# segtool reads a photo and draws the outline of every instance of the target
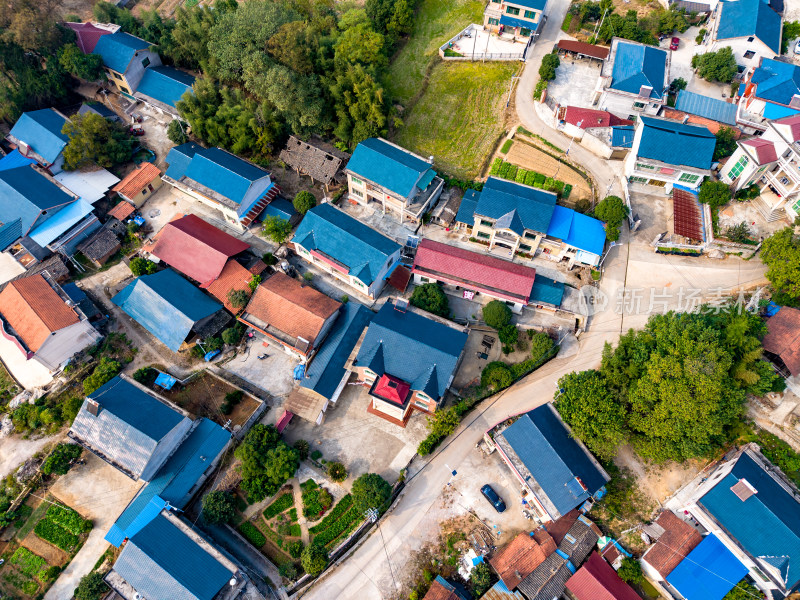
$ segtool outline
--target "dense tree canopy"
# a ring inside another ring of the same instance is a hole
[[[69,137],[69,141],[63,151],[65,170],[74,170],[93,164],[106,168],[129,161],[132,157],[132,153],[135,142],[127,131],[121,125],[111,122],[98,114],[88,113],[84,115],[76,115],[64,124],[62,132]]]
[[[794,233],[792,228],[787,227],[775,233],[764,241],[761,250],[761,259],[768,268],[766,276],[776,290],[775,298],[779,304],[796,305],[800,302],[800,239]]]
[[[709,81],[719,81],[725,83],[731,82],[737,73],[737,64],[731,48],[728,45],[715,52],[709,52],[702,54],[695,54],[692,58],[692,67],[697,68],[697,73],[700,77]]]
[[[598,203],[594,211],[594,216],[606,223],[606,238],[610,241],[618,241],[620,233],[620,227],[623,221],[628,216],[628,208],[622,199],[616,196],[608,196]]]
[[[235,456],[241,461],[240,472],[243,477],[241,487],[252,501],[258,501],[275,494],[286,481],[294,475],[299,464],[298,452],[287,445],[280,439],[280,435],[275,427],[271,425],[255,424],[235,452]]]
[[[414,288],[410,301],[412,305],[442,317],[448,317],[450,313],[449,303],[446,295],[440,286],[435,283],[425,283]]]
[[[228,492],[218,490],[214,490],[202,498],[202,517],[205,522],[211,524],[219,524],[228,522],[235,514],[235,506],[233,496]]]
[[[735,133],[734,128],[721,126],[715,135],[716,139],[716,143],[713,158],[715,161],[728,156],[732,155],[737,148]]]
[[[354,482],[351,490],[354,506],[358,512],[362,513],[373,507],[380,511],[384,508],[384,505],[391,495],[392,488],[390,484],[383,479],[380,475],[373,473],[365,473],[357,478]]]

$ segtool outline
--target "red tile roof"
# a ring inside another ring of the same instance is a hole
[[[632,121],[620,118],[606,111],[569,106],[565,109],[563,118],[566,122],[576,126],[581,122],[580,128],[585,129],[593,127],[606,127],[622,125],[633,125]]]
[[[37,352],[49,335],[64,328],[79,322],[79,318],[73,309],[69,307],[65,303],[41,275],[34,275],[9,282],[0,295],[0,314],[5,322],[13,328],[19,338],[31,352]]]
[[[758,164],[761,165],[777,161],[777,155],[773,142],[759,138],[750,138],[741,141],[740,143],[753,148],[755,153]]]
[[[189,214],[170,222],[159,232],[158,240],[150,251],[154,256],[203,285],[207,285],[219,277],[228,259],[248,249],[249,245],[211,225],[195,215]]]
[[[143,162],[135,170],[130,173],[111,189],[127,198],[134,198],[145,188],[162,174],[154,164],[147,162]]]
[[[272,327],[294,338],[303,338],[313,345],[326,320],[340,309],[341,303],[310,287],[302,284],[283,273],[278,272],[274,274],[257,288],[246,308],[246,313],[251,315]]]
[[[436,580],[434,580],[431,585],[423,600],[460,600],[461,596],[453,589],[449,589]]]
[[[676,187],[673,190],[673,220],[674,232],[678,235],[685,237],[692,240],[703,241],[703,221],[701,211],[696,194],[689,192]]]
[[[648,549],[643,556],[644,560],[654,568],[665,579],[674,569],[702,540],[702,536],[690,525],[686,523],[669,510],[664,510],[654,523],[663,529],[664,533],[659,537],[655,544]]]
[[[800,375],[800,310],[789,307],[781,307],[777,314],[767,319],[767,333],[763,339],[762,343],[764,350],[779,356],[792,375]]]
[[[539,529],[534,537],[527,533],[520,533],[491,559],[490,563],[508,589],[513,591],[526,576],[530,575],[551,554],[556,550],[556,544],[553,538],[543,529]]]
[[[470,288],[507,300],[528,302],[535,277],[535,269],[494,257],[451,246],[424,238],[419,245],[411,272],[424,276],[434,277],[445,282]]]
[[[608,57],[610,50],[609,48],[577,41],[565,40],[560,40],[557,45],[562,50],[596,58],[601,60],[605,60]]]
[[[373,394],[400,406],[404,406],[406,400],[410,391],[410,386],[408,383],[390,375],[385,374],[380,377],[372,391]]]
[[[641,600],[634,590],[619,577],[614,569],[596,552],[593,552],[584,564],[566,583],[567,588],[577,600]]]
[[[249,283],[255,273],[247,269],[234,259],[228,260],[218,278],[210,283],[199,286],[205,289],[225,306],[225,308],[235,315],[241,311],[243,307],[233,307],[228,298],[228,293],[234,290],[238,290],[245,291],[249,297],[250,293]]]
[[[120,221],[123,221],[136,211],[134,205],[124,199],[115,206],[111,209],[107,213],[109,217],[113,217]]]
[[[800,140],[800,115],[792,115],[775,121],[775,124],[784,125],[788,126],[790,130],[792,138],[792,141],[796,141]]]
[[[66,22],[64,24],[76,33],[76,44],[84,54],[89,54],[93,52],[97,43],[102,36],[113,32],[99,28],[91,23],[80,23]]]

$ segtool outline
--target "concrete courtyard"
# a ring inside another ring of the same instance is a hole
[[[281,401],[291,392],[293,385],[292,373],[294,368],[301,361],[297,358],[288,354],[273,342],[267,342],[266,338],[257,332],[254,337],[246,342],[248,348],[221,367],[235,374],[268,393],[272,396]],[[257,357],[264,354],[268,355],[263,360]]]
[[[601,63],[597,60],[589,59],[568,58],[562,60],[556,71],[556,78],[548,84],[547,95],[562,106],[573,106],[587,108],[601,108],[592,106],[591,101],[593,92],[600,74]]]
[[[522,54],[527,44],[522,41],[513,41],[507,38],[501,38],[484,30],[478,25],[470,31],[470,37],[464,37],[453,42],[451,49],[465,56],[479,58],[486,54]]]

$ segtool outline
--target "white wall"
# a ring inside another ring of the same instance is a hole
[[[34,356],[37,361],[52,371],[56,371],[59,367],[76,353],[100,340],[102,336],[86,321],[81,321],[51,334],[44,342]]]

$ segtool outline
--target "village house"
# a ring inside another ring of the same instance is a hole
[[[529,39],[533,36],[537,38],[540,29],[546,21],[545,13],[547,6],[547,0],[490,0],[484,11],[484,28],[503,37],[508,37]]]
[[[88,260],[98,268],[102,267],[109,259],[121,249],[121,243],[111,224],[106,224],[94,233],[77,248]]]
[[[91,114],[95,114],[102,117],[111,122],[121,122],[122,120],[119,115],[103,104],[97,101],[87,101],[82,103],[77,114],[82,115]]]
[[[654,522],[643,527],[645,533],[653,543],[647,548],[640,561],[643,572],[650,582],[665,595],[670,596],[675,592],[665,580],[670,574],[689,554],[703,540],[703,536],[689,523],[685,521],[669,510],[663,510]]]
[[[704,41],[707,52],[715,52],[724,47],[730,47],[738,65],[747,67],[757,65],[762,58],[771,59],[781,55],[781,43],[782,21],[781,16],[770,7],[769,3],[762,0],[721,0],[717,4],[712,14],[707,28],[709,32]]]
[[[218,277],[210,282],[199,286],[221,302],[228,311],[235,315],[239,314],[245,308],[247,300],[252,293],[250,286],[256,276],[261,277],[268,266],[261,260],[250,254],[243,254],[226,262]],[[230,297],[231,291],[239,291],[245,293],[245,304],[234,306],[231,302]]]
[[[88,54],[92,53],[99,40],[102,36],[111,34],[116,32],[120,29],[120,25],[92,22],[80,23],[82,22],[71,22],[67,21],[60,24],[74,31],[76,36],[75,42],[78,47],[84,54]]]
[[[729,184],[737,191],[755,184],[761,189],[760,196],[751,202],[769,222],[787,218],[792,220],[800,214],[800,150],[796,144],[800,139],[800,114],[769,122],[765,132],[759,137],[746,138],[739,141],[737,149],[726,163],[720,174],[720,180]]]
[[[371,299],[378,298],[393,267],[399,264],[401,247],[400,245],[328,203],[323,203],[309,210],[294,234],[291,243],[299,257],[336,278]]]
[[[445,579],[438,574],[431,584],[428,591],[422,600],[471,600],[472,596],[463,585],[457,582],[453,583]]]
[[[489,562],[508,591],[513,592],[519,584],[523,580],[545,561],[548,556],[556,551],[557,546],[552,536],[542,527],[530,533],[524,532],[518,534],[512,541],[495,553]]]
[[[405,301],[386,302],[373,318],[359,343],[353,351],[355,358],[350,360],[350,368],[369,391],[371,398],[367,411],[402,427],[406,426],[414,410],[430,415],[437,410],[454,378],[462,359],[468,335],[464,330],[444,319],[435,320],[408,310]]]
[[[757,67],[748,69],[738,91],[738,104],[737,121],[759,131],[766,131],[769,122],[800,113],[800,66],[790,63],[762,57]]]
[[[90,53],[101,56],[108,81],[122,94],[132,100],[136,99],[133,95],[143,78],[147,68],[151,66],[161,66],[161,60],[158,54],[150,49],[153,44],[123,31],[119,31],[106,35],[101,35]]]
[[[767,333],[764,337],[762,343],[766,357],[777,366],[780,372],[787,377],[795,377],[800,376],[800,310],[792,307],[782,306],[776,314],[767,319]]]
[[[566,135],[578,140],[582,139],[587,129],[620,126],[632,126],[634,121],[620,118],[610,112],[573,106],[560,106],[555,113],[556,127]]]
[[[358,144],[346,167],[348,183],[348,200],[352,203],[371,207],[393,216],[402,223],[407,222],[418,224],[424,213],[435,205],[444,187],[444,182],[432,168],[432,158],[427,160],[381,138],[369,138]]]
[[[177,104],[187,92],[191,93],[196,77],[172,67],[160,65],[150,65],[145,71],[133,96],[151,107],[161,114],[171,119],[178,118]]]
[[[159,189],[162,183],[160,170],[153,164],[149,162],[143,162],[111,189],[121,197],[129,202],[136,208],[140,208],[144,203],[155,191]]]
[[[205,148],[191,142],[170,149],[165,160],[169,166],[161,179],[204,204],[222,213],[226,221],[243,232],[280,193],[280,189],[272,180],[268,172],[255,165],[219,148]]]
[[[716,142],[716,137],[704,126],[692,125],[650,117],[641,117],[636,124],[636,130],[632,149],[625,161],[625,174],[629,182],[663,189],[664,194],[670,194],[675,183],[693,190],[698,189],[705,177],[710,176]]]
[[[555,521],[573,509],[592,499],[598,499],[605,495],[605,484],[610,480],[609,476],[581,442],[571,434],[550,402],[534,410],[508,419],[485,433],[484,439],[488,446],[499,451],[501,457],[506,462],[524,490],[523,505],[532,511],[538,522]]]
[[[69,119],[54,108],[48,108],[23,113],[11,129],[5,139],[12,145],[25,157],[33,159],[52,174],[61,173],[63,164],[63,150],[69,141],[68,136],[61,131]]]
[[[323,184],[327,193],[329,184],[342,181],[343,177],[341,170],[346,163],[349,155],[316,138],[309,141],[302,140],[292,135],[287,142],[286,146],[280,153],[279,158],[290,168],[294,169],[297,173],[309,176],[314,184],[318,182]]]
[[[626,583],[622,580],[612,566],[596,552],[592,552],[586,561],[567,581],[565,585],[567,591],[566,595],[569,600],[640,600],[640,596]]]
[[[635,120],[641,115],[656,115],[667,102],[667,91],[669,84],[670,54],[663,49],[620,38],[613,38],[609,56],[604,62],[592,99],[592,104],[601,110],[610,112],[624,119]]]
[[[666,579],[673,597],[677,600],[699,598],[706,600],[723,600],[736,584],[747,575],[748,570],[724,544],[714,534],[708,534],[702,540],[671,572]]]

